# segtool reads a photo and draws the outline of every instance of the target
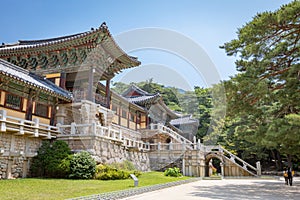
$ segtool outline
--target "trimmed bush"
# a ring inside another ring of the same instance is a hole
[[[33,158],[30,168],[31,176],[34,177],[44,177],[59,178],[63,178],[67,177],[68,173],[68,170],[66,166],[62,167],[63,163],[65,162],[64,159],[66,159],[71,153],[70,149],[65,141],[56,141],[52,143],[48,141],[43,141],[42,145],[41,146],[38,151],[38,155]]]
[[[71,159],[70,162],[70,172],[69,177],[73,179],[91,179],[94,175],[96,171],[96,163],[95,161],[88,152],[84,151],[82,151],[82,152],[74,154]]]
[[[182,176],[181,172],[180,174],[180,169],[176,167],[172,168],[168,168],[167,170],[165,170],[164,174],[165,176],[178,177]]]

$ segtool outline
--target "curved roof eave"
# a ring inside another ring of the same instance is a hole
[[[4,60],[0,59],[0,69],[1,67],[0,73],[4,76],[8,77],[9,79],[13,79],[18,82],[23,84],[31,88],[40,89],[56,97],[69,102],[72,101],[72,97],[70,93],[55,85],[55,84],[48,80],[38,76],[34,74],[31,74],[29,71],[12,64]]]
[[[81,33],[65,36],[53,38],[37,40],[20,40],[16,43],[12,44],[4,44],[0,45],[0,57],[6,57],[13,56],[21,54],[26,54],[26,51],[35,51],[39,53],[48,50],[42,48],[48,48],[52,50],[66,49],[74,47],[91,42],[95,43],[95,44],[103,42],[102,44],[116,60],[127,65],[131,65],[130,67],[138,66],[142,63],[136,59],[138,58],[127,55],[118,45],[113,38],[108,29],[104,21],[99,28],[88,31]],[[106,41],[102,40],[100,41],[96,40],[102,36],[106,36]]]

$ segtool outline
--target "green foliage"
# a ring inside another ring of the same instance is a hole
[[[133,163],[127,160],[122,161],[124,162],[114,163],[110,164],[109,166],[116,169],[123,170],[132,171],[136,170],[136,169]]]
[[[67,176],[68,170],[66,166],[64,166],[65,160],[71,153],[70,149],[65,141],[56,141],[51,144],[49,141],[43,141],[42,145],[41,146],[38,151],[38,155],[33,158],[32,163],[30,167],[31,176],[36,177],[43,177],[62,178]]]
[[[169,168],[164,171],[164,175],[167,176],[176,177],[180,177],[183,175],[180,173],[180,169],[176,167],[172,168]]]
[[[134,174],[137,178],[138,177],[141,175],[141,172],[137,171],[133,164],[129,161],[125,160],[124,162],[120,163],[113,163],[108,165],[101,164],[97,165],[96,170],[96,174],[95,178],[99,180],[115,180],[126,179],[130,178],[130,174]]]
[[[200,122],[198,132],[196,137],[203,140],[204,136],[206,136],[209,130],[209,128],[211,120],[211,113],[213,105],[212,104],[212,97],[211,92],[208,88],[204,89],[206,88],[195,87],[195,93],[197,97],[198,103],[198,110],[199,116],[198,114],[199,122]]]
[[[240,73],[225,82],[228,104],[228,117],[226,123],[234,126],[234,132],[231,127],[231,132],[239,142],[245,141],[247,150],[253,154],[257,151],[263,153],[266,149],[272,152],[280,152],[280,155],[286,158],[291,166],[292,156],[299,158],[300,152],[299,133],[299,112],[300,108],[299,103],[300,96],[299,89],[299,67],[300,47],[299,26],[300,18],[299,14],[300,10],[300,1],[294,1],[273,12],[264,12],[256,15],[253,20],[238,30],[238,38],[224,44],[223,47],[228,55],[233,55],[238,56],[236,63],[237,69]],[[280,156],[274,156],[275,161],[278,158],[281,163]],[[231,139],[224,137],[226,141]]]
[[[93,177],[96,171],[96,163],[95,161],[88,152],[84,151],[74,154],[70,160],[70,165],[69,163],[70,168],[70,172],[69,177],[73,179],[89,179]]]
[[[171,87],[165,87],[162,85],[155,83],[154,83],[152,79],[143,82],[136,83],[137,86],[149,93],[160,93],[162,96],[165,103],[171,110],[183,113],[184,114],[192,114],[194,118],[198,119],[200,123],[199,128],[197,135],[197,139],[202,139],[208,133],[210,125],[212,108],[214,107],[212,99],[212,93],[211,89],[205,88],[195,87],[195,91],[183,91],[177,88]],[[123,88],[127,88],[130,86],[123,83],[114,83],[114,90],[120,94],[125,90],[127,90]]]

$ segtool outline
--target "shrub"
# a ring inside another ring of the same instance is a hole
[[[96,171],[96,163],[95,161],[88,152],[84,151],[82,151],[82,152],[74,154],[72,157],[72,159],[70,161],[70,172],[69,177],[75,179],[89,179],[93,177]]]
[[[125,161],[121,163],[114,163],[107,165],[101,164],[97,165],[96,170],[96,174],[95,178],[101,180],[111,180],[126,179],[130,178],[130,174],[135,174],[137,177],[141,175],[141,172],[137,171],[134,166],[130,161]]]
[[[62,168],[62,164],[67,157],[71,154],[70,148],[68,146],[66,142],[62,141],[56,141],[51,144],[49,141],[43,141],[43,142],[41,146],[38,151],[38,155],[33,158],[30,168],[31,176],[36,177],[44,177],[59,178],[63,178],[67,176],[68,172],[67,168]]]
[[[165,176],[178,177],[182,176],[181,172],[180,174],[180,169],[176,167],[172,168],[168,168],[167,170],[165,170],[164,174]]]

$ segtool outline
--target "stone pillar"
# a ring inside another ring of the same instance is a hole
[[[259,160],[257,163],[256,161],[257,175],[260,176],[261,176],[261,165]]]
[[[58,107],[57,105],[56,119],[57,123],[62,124],[60,125],[64,125],[65,119],[67,115],[66,114],[65,107],[61,105],[59,105]]]
[[[27,177],[28,167],[28,161],[26,158],[23,162],[22,174],[22,178],[26,178]]]
[[[221,171],[221,176],[224,177],[224,166],[223,162],[220,163]]]
[[[12,167],[13,157],[9,157],[8,160],[7,168],[6,173],[6,177],[7,179],[11,179],[12,177],[12,173],[11,175],[12,171]]]

